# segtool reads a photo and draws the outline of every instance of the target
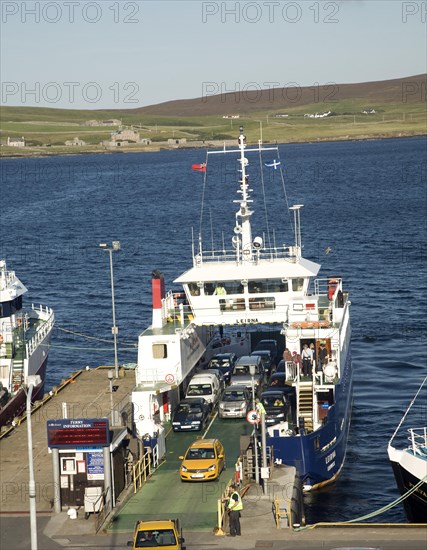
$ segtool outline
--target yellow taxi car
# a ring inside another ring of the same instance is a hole
[[[182,538],[182,534],[178,518],[171,520],[160,520],[138,521],[135,526],[133,540],[127,542],[127,546],[131,546],[134,550],[142,548],[156,547],[165,550],[183,550],[183,543],[186,541]]]
[[[221,472],[226,468],[225,453],[222,443],[217,439],[201,439],[195,441],[188,449],[185,455],[179,457],[182,461],[180,468],[180,477],[182,481],[199,481],[218,480]]]

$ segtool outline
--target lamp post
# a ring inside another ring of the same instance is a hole
[[[113,392],[113,384],[112,384],[114,376],[114,373],[112,369],[109,369],[108,372],[109,387],[110,399],[111,419],[111,425],[113,428],[114,424],[114,413]]]
[[[254,426],[254,441],[255,463],[255,480],[258,485],[259,483],[259,476],[258,453],[258,445],[257,428],[255,423]],[[252,395],[252,404],[253,410],[256,410],[255,393],[255,385],[254,378],[256,370],[255,365],[249,365],[249,369],[251,377]]]
[[[115,311],[114,283],[113,268],[113,264],[112,255],[113,251],[120,251],[120,241],[112,241],[111,247],[104,243],[99,244],[100,248],[109,252],[110,262],[111,291],[112,301],[112,315],[113,323],[112,330],[114,341],[114,353],[115,357],[114,364],[115,374],[115,378],[119,378],[119,373],[117,351],[117,341],[118,327],[116,326]]]
[[[37,375],[35,376],[28,376],[27,381],[28,385],[26,405],[27,432],[28,440],[29,475],[29,493],[30,515],[31,550],[37,550],[38,547],[37,542],[37,528],[36,505],[36,495],[34,473],[33,451],[32,444],[31,406],[31,400],[34,387],[41,383],[41,377]]]
[[[261,442],[262,458],[261,477],[263,480],[263,491],[266,495],[268,491],[267,489],[267,485],[269,477],[269,470],[267,464],[267,458],[266,435],[265,412],[264,406],[260,403],[261,427]]]

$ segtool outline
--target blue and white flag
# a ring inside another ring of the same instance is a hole
[[[277,167],[281,164],[281,162],[274,159],[273,161],[267,162],[264,163],[266,167],[273,167],[276,171]]]

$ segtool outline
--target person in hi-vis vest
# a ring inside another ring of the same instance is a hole
[[[230,531],[230,536],[241,536],[240,519],[240,513],[243,508],[242,500],[240,495],[238,492],[235,484],[230,484],[230,492],[228,502],[229,519]]]

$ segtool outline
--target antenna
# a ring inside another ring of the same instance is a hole
[[[202,256],[202,236],[200,231],[199,236],[199,252],[201,258]]]
[[[301,234],[300,213],[300,209],[305,205],[298,204],[288,208],[294,212],[294,222],[295,240],[296,256],[300,257],[301,253]]]
[[[191,229],[192,245],[192,256],[194,259],[195,254],[195,250],[194,233],[194,228],[192,225]]]
[[[242,259],[237,255],[237,260],[252,261],[252,242],[250,218],[252,211],[250,210],[249,203],[253,202],[249,197],[250,188],[249,187],[249,178],[246,172],[246,169],[249,163],[245,156],[246,138],[243,132],[243,126],[241,126],[238,140],[240,156],[238,160],[239,166],[238,171],[240,174],[240,187],[239,191],[241,198],[232,202],[239,203],[240,207],[236,215],[236,223],[234,231],[238,238],[240,246],[235,247],[238,255],[242,251]]]
[[[214,250],[214,237],[213,230],[212,215],[212,211],[210,208],[209,212],[210,216],[211,234],[211,238],[212,254]]]

